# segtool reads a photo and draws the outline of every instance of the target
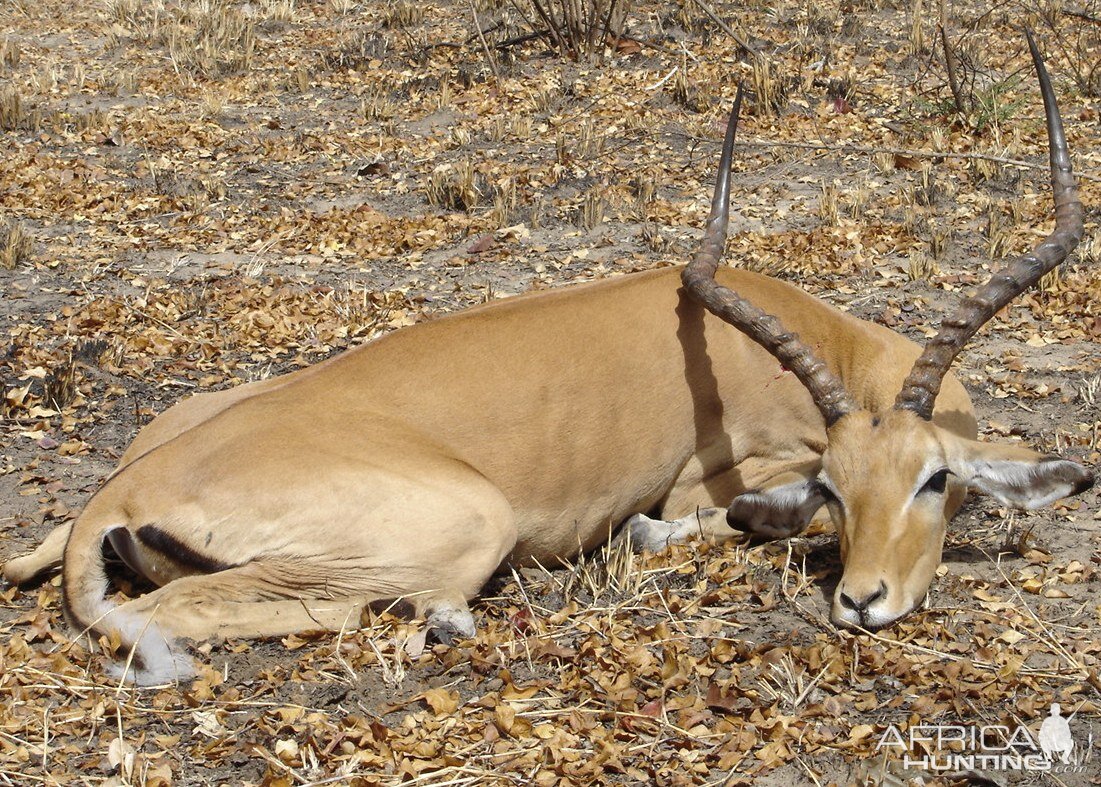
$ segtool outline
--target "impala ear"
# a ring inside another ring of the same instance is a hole
[[[961,440],[956,456],[949,459],[950,468],[969,488],[989,495],[1008,506],[1021,509],[1037,509],[1062,498],[1081,493],[1093,486],[1094,476],[1090,470],[1072,461],[1045,455],[1022,448]]]
[[[736,529],[771,538],[785,538],[795,535],[803,530],[826,501],[817,479],[800,478],[787,483],[780,483],[765,489],[751,490],[736,497],[728,509],[727,518],[728,524]]]

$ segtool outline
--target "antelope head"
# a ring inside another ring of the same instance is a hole
[[[777,317],[764,312],[714,279],[725,242],[728,213],[730,168],[741,94],[740,88],[728,127],[710,216],[700,250],[682,274],[686,289],[709,309],[765,348],[808,389],[825,422],[827,442],[817,477],[740,495],[731,505],[727,517],[734,526],[773,536],[791,535],[802,529],[821,506],[827,506],[838,531],[844,571],[833,598],[831,617],[837,625],[874,629],[893,623],[923,601],[940,562],[946,526],[969,489],[991,495],[1007,506],[1032,510],[1091,487],[1093,475],[1079,464],[1018,447],[984,444],[947,427],[950,419],[933,419],[934,404],[948,369],[965,344],[994,314],[1064,260],[1082,238],[1083,222],[1063,128],[1050,80],[1031,34],[1027,36],[1045,107],[1057,228],[1034,250],[1009,262],[943,321],[914,364],[892,408],[873,412],[860,405],[839,379],[796,335],[786,330]]]

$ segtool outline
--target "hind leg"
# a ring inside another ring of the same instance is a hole
[[[306,586],[288,588],[294,579],[276,564],[256,561],[246,565],[206,575],[194,575],[174,580],[163,587],[119,606],[106,615],[106,622],[128,629],[155,624],[165,636],[202,640],[215,637],[274,637],[307,630],[328,629],[337,630],[348,625],[350,619],[358,624],[358,613],[366,603],[376,599],[366,595],[325,598],[323,588]]]
[[[411,614],[457,633],[473,636],[473,620],[463,594],[453,589],[436,589],[398,593],[382,584],[375,587],[365,584],[358,594],[326,597],[324,583],[296,586],[294,598],[288,597],[288,582],[299,568],[258,561],[247,565],[207,575],[184,577],[116,608],[107,615],[107,621],[131,630],[138,626],[157,625],[164,636],[179,637],[199,641],[211,638],[256,638],[275,637],[312,630],[359,629],[361,615],[368,605],[377,610],[391,610],[400,615],[411,608]]]
[[[356,628],[359,624],[359,614],[369,598],[286,598],[286,584],[275,582],[269,567],[258,562],[208,575],[196,575],[177,579],[157,590],[110,610],[101,621],[92,624],[98,629],[116,629],[130,646],[129,653],[123,653],[121,662],[110,669],[115,677],[141,685],[155,685],[188,678],[195,674],[191,660],[176,643],[177,638],[204,640],[216,637],[275,637],[308,630]]]
[[[23,584],[48,570],[61,566],[64,548],[72,528],[72,522],[68,522],[53,529],[36,549],[29,554],[12,559],[3,564],[2,572],[4,579],[13,584]]]
[[[313,630],[354,630],[360,628],[361,615],[370,602],[394,600],[394,590],[364,586],[360,595],[325,598],[324,583],[294,589],[303,596],[289,599],[286,567],[257,562],[213,574],[185,577],[108,612],[102,622],[119,630],[125,640],[134,644],[131,655],[113,672],[115,676],[143,685],[154,685],[190,677],[194,671],[189,660],[174,642],[176,638],[194,639],[276,637]],[[445,588],[399,595],[397,603],[408,602],[417,616],[423,616],[441,641],[449,643],[453,637],[474,636],[474,621],[462,590]],[[476,579],[471,574],[471,582],[481,587],[493,569]]]
[[[516,536],[511,513],[501,498],[478,514],[453,499],[444,518],[439,509],[424,512],[425,519],[412,519],[407,537],[358,555],[351,539],[327,546],[334,551],[318,553],[322,543],[292,544],[296,557],[261,557],[243,565],[208,574],[181,577],[148,594],[109,611],[101,623],[92,624],[96,630],[116,629],[125,643],[133,643],[130,672],[134,681],[146,685],[185,676],[185,660],[171,642],[177,637],[200,640],[216,637],[248,638],[281,636],[308,630],[358,628],[363,608],[371,602],[399,598],[411,604],[416,614],[423,615],[441,640],[474,634],[474,622],[466,601],[477,593],[515,544]]]

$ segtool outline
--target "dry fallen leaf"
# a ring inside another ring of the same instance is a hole
[[[456,711],[460,703],[460,697],[458,692],[448,690],[444,688],[434,688],[426,691],[422,695],[425,702],[433,711],[437,715],[443,715],[450,714]]]

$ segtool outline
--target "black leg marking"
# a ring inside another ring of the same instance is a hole
[[[190,567],[197,573],[214,573],[234,568],[235,564],[228,563],[198,552],[166,531],[152,524],[141,526],[136,532],[137,537],[147,548],[161,553],[174,562]]]

